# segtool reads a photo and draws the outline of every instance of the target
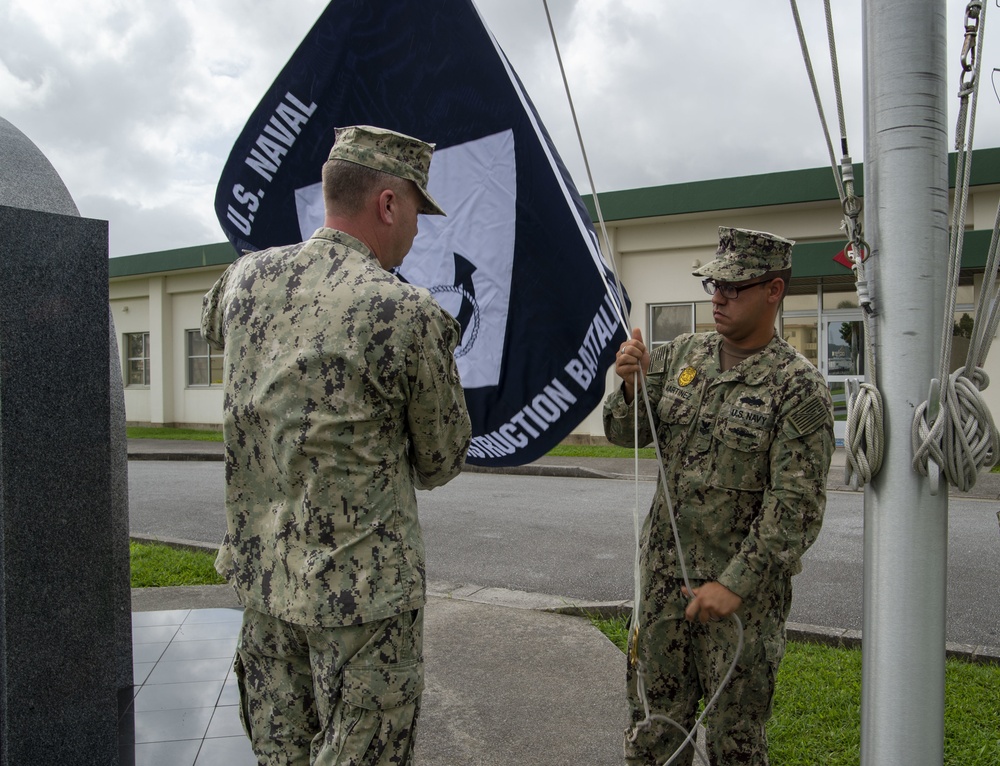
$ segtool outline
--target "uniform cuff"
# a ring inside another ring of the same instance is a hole
[[[635,398],[632,404],[626,404],[624,397],[623,391],[621,387],[612,394],[608,402],[609,411],[613,418],[618,419],[623,419],[632,415]]]
[[[762,579],[761,575],[751,569],[743,559],[737,558],[732,560],[718,579],[718,582],[744,600],[758,588]]]

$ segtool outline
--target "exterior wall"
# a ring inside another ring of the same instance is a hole
[[[124,334],[132,332],[150,332],[150,386],[125,386],[127,421],[133,424],[221,427],[223,393],[221,386],[188,386],[186,331],[199,329],[203,296],[224,271],[224,266],[210,266],[199,270],[176,274],[161,274],[111,280],[110,303],[118,331],[118,342],[124,365]]]
[[[131,421],[149,422],[150,409],[149,404],[150,386],[129,386],[125,372],[127,364],[124,341],[125,334],[149,331],[149,303],[147,286],[143,285],[111,285],[111,303],[116,329],[119,358],[123,367],[122,374],[126,384],[124,390],[126,413],[126,420]]]
[[[173,389],[176,393],[175,406],[175,417],[177,422],[220,425],[223,408],[223,387],[218,385],[202,386],[192,386],[188,384],[187,356],[187,332],[191,329],[200,333],[202,301],[204,295],[211,286],[211,282],[203,289],[173,294],[173,304],[175,308],[174,333],[177,348],[174,355],[176,360],[173,378]]]
[[[799,284],[807,292],[828,276],[849,277],[849,270],[830,264],[830,251],[842,240],[840,204],[835,198],[768,204],[767,196],[759,207],[752,207],[758,185],[771,189],[767,194],[808,197],[812,191],[793,188],[801,176],[792,172],[789,184],[775,183],[773,178],[730,179],[743,193],[729,193],[729,182],[704,182],[700,199],[715,202],[717,187],[743,205],[729,209],[693,210],[664,215],[620,216],[608,222],[608,237],[616,266],[632,302],[629,326],[641,328],[648,340],[650,304],[708,302],[692,269],[714,257],[720,224],[769,231],[795,240],[816,262],[803,265],[796,249],[793,285]],[[130,423],[220,427],[223,395],[221,386],[188,386],[186,332],[200,328],[201,299],[235,255],[223,244],[206,247],[129,257],[113,268],[110,289],[110,301],[118,333],[119,352],[125,365],[124,334],[132,332],[150,332],[150,385],[125,387],[127,417]],[[1000,184],[982,184],[971,189],[966,230],[975,230],[983,253],[1000,201]],[[801,338],[801,348],[814,347],[821,360],[824,343],[821,328],[809,329],[809,313],[816,305],[815,293],[787,297],[784,311],[804,310],[806,318],[786,323],[789,339]],[[575,429],[570,440],[604,443],[600,406]],[[984,397],[992,412],[1000,412],[1000,385],[986,389]],[[985,367],[992,381],[1000,380],[1000,359],[994,352]],[[661,187],[669,191],[677,207],[685,207],[687,188]],[[982,256],[965,274],[976,272],[974,293],[977,299],[982,283]],[[996,165],[991,177],[1000,178],[1000,150],[989,150]],[[619,385],[611,369],[605,378],[608,393]],[[847,298],[854,287],[846,282],[836,290],[845,292],[831,303]],[[959,341],[955,358],[962,354]]]
[[[649,337],[649,307],[653,304],[695,302],[709,300],[692,270],[714,258],[718,243],[718,230],[721,225],[767,231],[799,241],[836,241],[842,238],[839,227],[841,213],[839,203],[835,202],[746,210],[721,211],[715,214],[695,213],[652,220],[628,221],[609,225],[609,236],[618,272],[631,300],[630,325],[642,329],[644,339]],[[574,441],[604,443],[601,411],[599,407],[573,431]],[[605,390],[610,394],[621,382],[610,369],[607,374]]]

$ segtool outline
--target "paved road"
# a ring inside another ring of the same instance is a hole
[[[609,601],[631,599],[634,546],[633,515],[637,491],[639,507],[645,512],[654,489],[652,482],[581,479],[466,473],[444,487],[418,496],[427,549],[428,577],[433,580],[541,592],[588,600]],[[950,498],[948,617],[947,639],[956,643],[1000,645],[1000,533],[996,515],[998,502]],[[862,494],[832,491],[829,496],[827,516],[820,538],[804,559],[804,572],[796,578],[791,621],[860,631],[862,623]],[[131,531],[137,533],[210,542],[219,541],[224,533],[223,498],[223,467],[221,463],[132,461],[129,465]]]

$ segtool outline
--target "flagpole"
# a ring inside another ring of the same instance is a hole
[[[864,530],[864,593],[861,746],[861,766],[939,766],[943,760],[945,613],[947,546],[947,487],[932,497],[928,480],[911,469],[910,428],[915,408],[928,398],[929,380],[936,378],[948,253],[948,170],[945,45],[945,4],[939,0],[864,0],[866,136],[865,147],[865,229],[872,247],[871,266],[876,281],[877,375],[885,406],[886,448],[884,466],[866,490]]]

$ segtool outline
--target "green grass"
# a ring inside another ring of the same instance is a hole
[[[561,444],[550,450],[547,454],[552,456],[569,457],[614,458],[633,458],[635,450],[631,449],[608,445],[581,445]],[[639,450],[639,458],[656,458],[654,448],[644,448]]]
[[[127,438],[136,439],[159,439],[205,441],[223,442],[223,435],[221,431],[194,429],[164,428],[138,427],[127,427]]]
[[[215,553],[177,549],[161,544],[153,544],[130,542],[131,576],[131,587],[155,587],[221,584],[225,582],[214,569]]]
[[[136,427],[127,427],[127,437],[133,439],[166,439],[223,442],[223,436],[220,431],[191,429]],[[554,456],[606,458],[633,458],[635,450],[607,445],[574,445],[564,444],[556,447],[547,454]],[[652,459],[657,457],[653,448],[639,449],[639,457]]]
[[[801,642],[789,642],[779,672],[772,719],[768,725],[770,760],[776,766],[856,766],[860,759],[861,651]],[[1000,763],[1000,694],[1000,665],[968,663],[959,659],[949,659],[946,664],[945,766],[993,766]],[[592,620],[624,653],[626,645],[628,618],[615,618],[610,620]]]

